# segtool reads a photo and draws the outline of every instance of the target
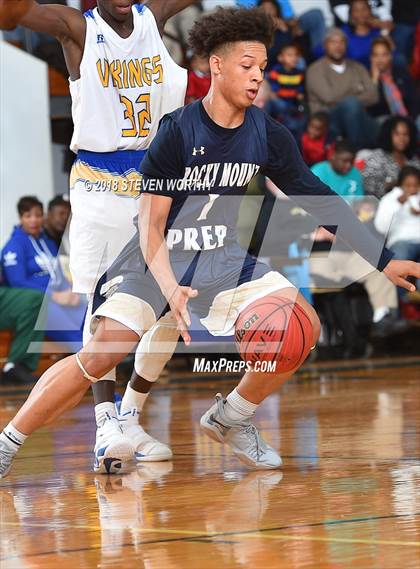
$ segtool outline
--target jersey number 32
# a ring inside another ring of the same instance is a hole
[[[131,125],[131,128],[122,129],[122,137],[147,137],[150,131],[151,117],[150,93],[140,95],[136,100],[135,103],[145,105],[142,109],[135,114],[135,110],[133,102],[127,96],[120,95],[120,102],[125,106],[124,115],[124,119],[130,121]]]

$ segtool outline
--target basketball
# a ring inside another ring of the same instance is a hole
[[[19,21],[31,7],[31,0],[16,0],[12,3],[8,1],[0,0],[0,29],[9,30],[14,29],[17,25]]]
[[[271,294],[252,303],[241,313],[236,323],[235,334],[237,349],[242,359],[254,365],[258,362],[277,362],[275,373],[282,373],[290,371],[301,365],[308,355],[312,346],[312,324],[306,313],[297,303],[278,294]]]

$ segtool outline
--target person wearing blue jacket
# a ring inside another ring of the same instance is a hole
[[[43,205],[37,198],[28,196],[20,199],[17,206],[21,224],[15,227],[10,238],[2,250],[0,260],[5,284],[11,287],[34,289],[44,292],[49,297],[45,325],[46,333],[50,339],[64,344],[69,351],[74,352],[78,351],[82,344],[82,334],[81,329],[85,312],[85,306],[79,295],[72,293],[70,284],[66,279],[59,264],[57,244],[43,231]]]

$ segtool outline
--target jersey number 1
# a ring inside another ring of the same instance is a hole
[[[197,221],[200,221],[207,220],[207,217],[216,200],[219,196],[219,194],[209,194],[208,198],[209,198],[208,202],[206,202],[201,211],[200,215],[198,216]]]
[[[131,121],[132,128],[122,130],[122,137],[147,137],[150,131],[151,116],[150,93],[140,95],[136,100],[136,103],[145,105],[143,109],[138,112],[136,118],[133,102],[128,98],[120,94],[120,102],[125,106],[124,115],[124,119]]]

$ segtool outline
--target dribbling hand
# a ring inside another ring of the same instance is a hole
[[[187,308],[187,304],[190,298],[195,298],[198,294],[198,292],[190,287],[182,286],[178,286],[168,300],[172,313],[177,323],[177,327],[186,345],[190,345],[191,339],[188,328],[191,324],[189,313]]]

